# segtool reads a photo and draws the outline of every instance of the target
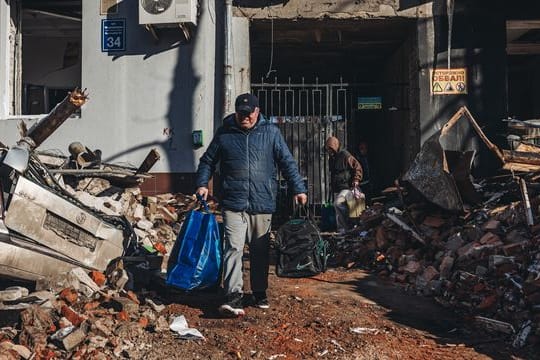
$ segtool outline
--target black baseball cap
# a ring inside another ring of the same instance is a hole
[[[256,107],[259,107],[259,102],[257,97],[256,96],[249,93],[239,95],[236,99],[235,104],[235,110],[237,113],[246,114],[250,114],[254,111]]]

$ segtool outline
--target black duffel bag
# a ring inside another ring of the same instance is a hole
[[[277,262],[276,267],[276,275],[282,277],[291,277],[295,278],[304,277],[309,277],[320,273],[326,271],[328,242],[322,239],[318,229],[311,220],[307,219],[294,219],[287,222],[279,228],[276,237]]]

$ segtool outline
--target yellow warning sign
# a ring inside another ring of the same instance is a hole
[[[467,73],[466,68],[459,68],[455,69],[436,69],[430,71],[430,86],[432,95],[467,94]]]

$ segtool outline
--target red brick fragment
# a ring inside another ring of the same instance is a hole
[[[59,297],[64,300],[69,304],[72,304],[76,302],[78,298],[78,294],[76,290],[72,288],[65,288],[60,292]]]
[[[61,314],[69,320],[74,326],[78,326],[82,323],[84,319],[77,313],[72,309],[69,307],[64,305],[61,309]]]
[[[99,286],[103,286],[105,283],[106,282],[106,278],[104,274],[98,271],[91,271],[90,274],[91,279]]]

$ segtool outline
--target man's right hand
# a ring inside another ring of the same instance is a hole
[[[204,187],[200,187],[196,189],[196,194],[200,195],[204,200],[207,200],[208,192],[209,192],[208,188]]]

